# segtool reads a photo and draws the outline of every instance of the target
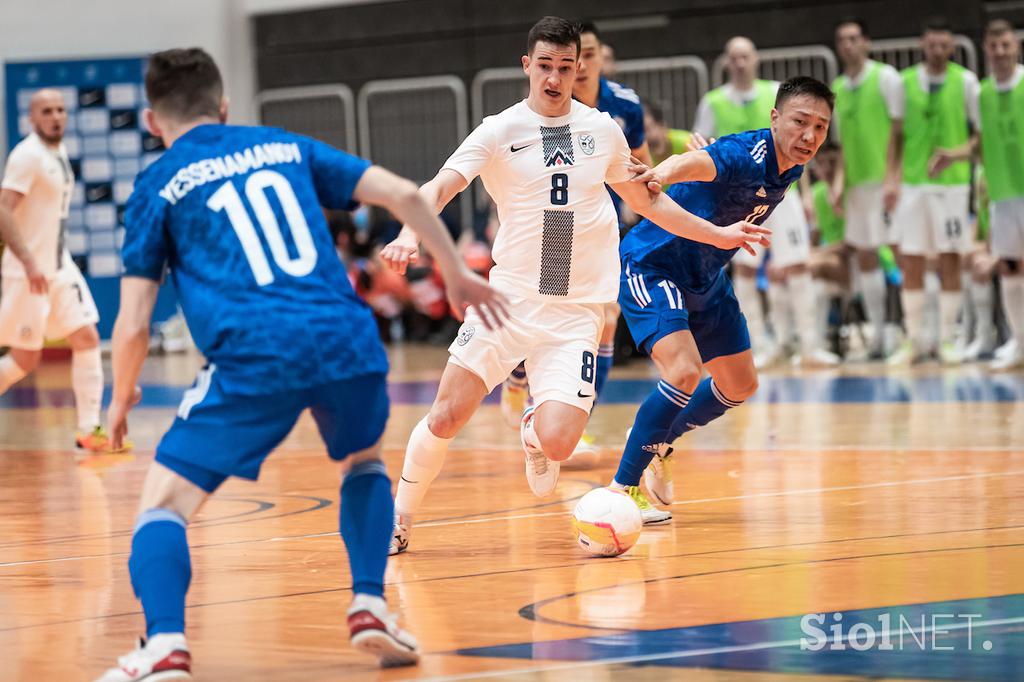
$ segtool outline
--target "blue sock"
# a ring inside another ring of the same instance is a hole
[[[668,442],[672,442],[681,435],[698,427],[703,426],[724,414],[728,409],[740,405],[743,401],[733,401],[724,396],[710,377],[702,380],[692,395],[686,408],[680,413],[672,424]]]
[[[671,425],[690,400],[690,395],[672,386],[664,381],[660,381],[655,389],[648,396],[639,408],[618,469],[614,478],[616,483],[627,486],[638,486],[641,476],[661,444],[667,442]]]
[[[191,568],[185,521],[176,513],[167,509],[155,508],[143,512],[138,518],[133,537],[129,566],[132,585],[136,596],[142,603],[146,621],[147,638],[162,633],[184,633],[184,621],[185,600],[191,577]]]
[[[383,462],[378,459],[354,465],[345,477],[341,490],[340,529],[348,554],[353,583],[353,592],[383,597],[383,584],[389,546],[393,531],[394,511],[390,480]]]
[[[610,344],[599,345],[596,365],[595,384],[595,395],[600,396],[607,380],[609,372],[614,362],[614,346]]]

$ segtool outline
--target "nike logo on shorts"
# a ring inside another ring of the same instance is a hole
[[[579,390],[577,394],[579,398],[586,398],[593,397],[594,394],[591,394],[585,395],[580,391]]]
[[[528,147],[532,146],[533,143],[529,143],[531,144],[524,145],[517,148],[514,144],[510,146],[510,151],[513,153],[520,151]]]

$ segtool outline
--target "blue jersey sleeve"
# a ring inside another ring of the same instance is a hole
[[[354,201],[353,196],[356,186],[364,173],[371,163],[359,157],[344,152],[324,143],[307,138],[305,152],[309,164],[312,171],[314,187],[321,205],[328,209],[343,210],[353,210],[358,206],[358,202]]]
[[[165,226],[168,204],[156,191],[146,187],[144,182],[138,182],[126,206],[125,215],[125,233],[121,256],[124,276],[134,276],[158,281],[162,279],[167,263],[169,251]]]
[[[642,146],[646,140],[643,111],[642,107],[638,105],[623,112],[626,124],[624,130],[628,144],[631,150],[636,149]]]
[[[715,165],[717,173],[715,181],[720,182],[730,183],[744,178],[752,162],[750,155],[738,137],[730,135],[720,138],[704,149],[710,155]]]

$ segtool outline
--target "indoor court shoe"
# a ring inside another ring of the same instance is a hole
[[[648,491],[660,504],[669,505],[674,501],[674,487],[672,475],[673,455],[673,448],[664,444],[659,447],[659,451],[651,461],[644,473],[644,478]]]
[[[954,342],[950,341],[945,341],[940,344],[938,351],[938,356],[941,364],[947,366],[956,366],[962,364],[964,360],[964,350]]]
[[[638,485],[627,488],[627,492],[640,509],[643,521],[643,525],[659,525],[667,523],[672,520],[672,512],[663,510],[654,507],[643,493]]]
[[[359,651],[377,656],[383,668],[416,665],[419,661],[418,645],[415,638],[397,625],[397,615],[388,612],[383,599],[363,594],[356,594],[348,611],[347,619],[352,646]]]
[[[93,452],[115,452],[110,446],[110,438],[105,428],[101,425],[97,425],[91,432],[79,432],[76,436],[75,444],[77,449]],[[123,452],[133,449],[133,443],[126,438],[117,452]]]
[[[528,387],[514,384],[511,379],[506,379],[502,385],[500,407],[502,416],[511,429],[518,428],[524,411],[527,406],[529,395]]]
[[[1015,345],[1010,353],[1006,353],[996,358],[989,366],[990,371],[1001,372],[1013,371],[1024,368],[1024,353]]]
[[[529,407],[523,414],[520,429],[521,441],[525,454],[525,464],[526,476],[530,489],[536,496],[541,497],[549,495],[555,490],[560,469],[560,463],[548,459],[540,449],[530,445],[527,436],[527,431],[532,429],[532,422],[535,412],[535,407]]]
[[[95,682],[169,682],[173,680],[192,680],[191,669],[191,657],[184,634],[177,634],[159,634],[152,637],[148,642],[140,637],[139,645],[134,651],[118,658],[118,667],[110,669]]]
[[[817,348],[805,353],[793,357],[794,365],[807,369],[835,367],[841,364],[841,360],[839,356],[827,350],[821,348]]]
[[[389,556],[396,555],[405,552],[408,548],[411,525],[411,521],[403,517],[396,512],[394,518],[393,534],[389,548]]]
[[[595,445],[595,438],[584,432],[569,458],[562,463],[566,468],[581,469],[588,469],[596,467],[600,463],[601,454],[599,450]]]

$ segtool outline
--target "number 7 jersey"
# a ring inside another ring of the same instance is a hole
[[[495,265],[490,274],[491,283],[502,292],[534,300],[583,303],[604,303],[616,300],[619,286],[618,221],[605,184],[623,182],[629,178],[629,148],[620,128],[607,114],[572,100],[569,114],[556,118],[542,117],[522,101],[493,116],[487,117],[442,166],[455,171],[470,182],[478,175],[495,203],[500,226],[492,249]]]
[[[336,251],[321,207],[348,210],[354,207],[351,195],[369,163],[319,142],[277,129],[202,124],[181,136],[164,155],[138,176],[125,213],[125,236],[122,252],[124,274],[159,281],[168,267],[193,338],[205,357],[214,364],[226,392],[253,395],[264,395],[310,387],[362,375],[387,372],[387,361],[371,311],[355,294]]]

